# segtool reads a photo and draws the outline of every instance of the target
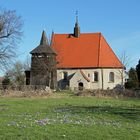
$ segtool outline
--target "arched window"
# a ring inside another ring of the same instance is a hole
[[[114,82],[114,72],[110,72],[109,75],[109,82]]]
[[[94,82],[98,82],[98,72],[94,72]]]

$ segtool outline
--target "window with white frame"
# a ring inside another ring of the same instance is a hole
[[[94,72],[92,75],[92,81],[94,82],[98,82],[98,72]]]

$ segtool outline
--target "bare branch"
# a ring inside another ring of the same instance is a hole
[[[16,49],[20,40],[21,40],[22,34],[22,30],[23,23],[21,19],[21,17],[16,15],[16,11],[6,10],[0,9],[0,67],[2,68],[6,67],[13,61],[16,56],[17,49],[16,51]]]
[[[126,51],[123,51],[119,57],[120,60],[125,67],[125,68],[129,67],[129,66],[131,60],[130,56],[127,55]]]

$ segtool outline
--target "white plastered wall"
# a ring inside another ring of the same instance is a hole
[[[116,85],[120,84],[121,86],[122,82],[122,78],[123,78],[124,81],[124,76],[123,77],[121,76],[123,72],[123,76],[124,74],[124,70],[120,69],[115,69],[103,68],[105,69],[61,69],[57,70],[57,79],[58,81],[63,80],[63,72],[67,72],[69,77],[72,73],[73,74],[75,75],[71,78],[70,83],[70,85],[69,85],[72,90],[78,88],[78,83],[81,82],[84,84],[84,88],[87,89],[113,89]],[[112,72],[114,73],[114,82],[110,82],[109,79],[109,73]],[[95,79],[93,78],[94,72],[98,72],[98,82],[96,82],[92,79]],[[82,70],[82,71],[90,81],[89,83],[85,78],[84,78],[80,72],[80,70]]]

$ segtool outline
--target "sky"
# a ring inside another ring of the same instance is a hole
[[[22,61],[25,60],[31,50],[38,46],[40,41],[41,35],[43,30],[45,30],[48,38],[50,38],[53,30],[56,33],[73,33],[73,30],[75,22],[75,14],[78,10],[78,17],[81,33],[88,33],[101,32],[104,36],[110,46],[114,51],[118,57],[122,55],[125,51],[126,56],[130,58],[129,67],[135,67],[138,63],[139,58],[140,60],[140,0],[0,0],[0,7],[10,10],[16,10],[17,15],[21,16],[24,22],[23,31],[24,34],[18,49],[19,56],[17,59]]]

